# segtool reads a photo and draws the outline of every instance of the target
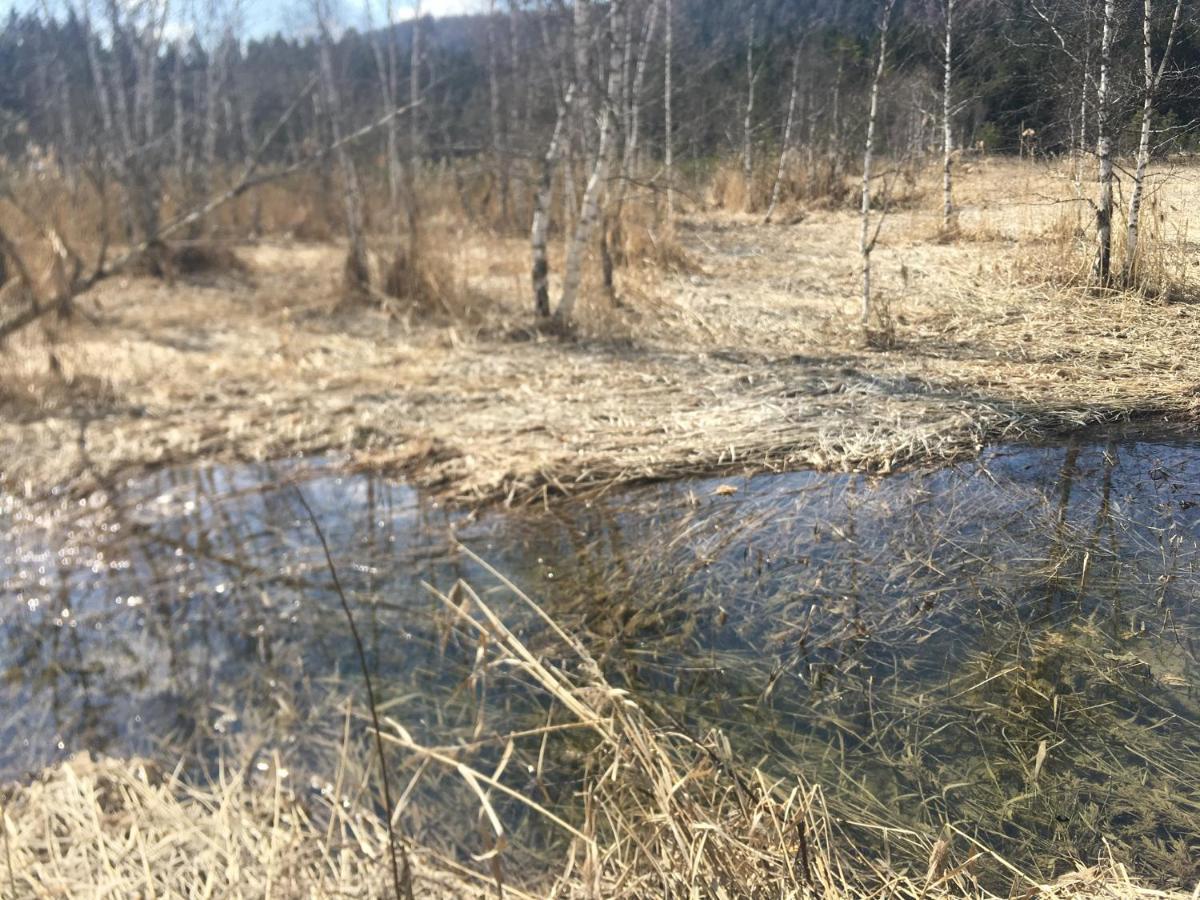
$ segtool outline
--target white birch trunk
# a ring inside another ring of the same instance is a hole
[[[1087,103],[1089,91],[1088,87],[1090,68],[1090,59],[1085,55],[1081,78],[1080,91],[1079,132],[1076,154],[1075,177],[1077,195],[1082,198],[1083,171],[1087,154]]]
[[[340,108],[332,62],[331,37],[321,4],[322,0],[317,1],[319,31],[319,62],[321,87],[329,119],[335,158],[342,182],[343,201],[350,247],[347,271],[354,288],[370,289],[371,274],[364,234],[361,193],[354,164],[341,139]]]
[[[202,169],[196,191],[199,196],[209,196],[212,192],[216,163],[217,147],[219,132],[219,97],[225,81],[226,56],[229,48],[229,36],[225,35],[214,49],[207,62],[205,73],[205,111],[202,150]]]
[[[1153,114],[1157,91],[1168,64],[1181,17],[1182,0],[1177,0],[1173,16],[1170,33],[1164,54],[1156,71],[1152,57],[1153,0],[1144,0],[1142,29],[1144,74],[1142,119],[1136,167],[1128,212],[1125,252],[1122,271],[1122,280],[1127,285],[1131,285],[1135,279],[1139,244],[1139,227],[1145,179],[1150,158]]]
[[[549,212],[552,197],[554,171],[560,155],[568,122],[571,116],[576,86],[572,83],[559,107],[553,134],[543,162],[543,166],[535,201],[531,234],[532,262],[532,280],[536,315],[540,318],[547,318],[550,314],[549,285],[549,270],[547,250],[548,229],[550,218]]]
[[[574,79],[578,94],[574,139],[576,149],[581,157],[587,158],[586,148],[591,144],[593,128],[590,120],[593,112],[593,100],[591,62],[591,0],[577,0],[574,4],[572,33],[574,60]]]
[[[422,146],[420,106],[422,86],[421,81],[422,50],[421,41],[421,0],[414,0],[410,55],[409,99],[410,104],[408,162],[405,168],[406,192],[406,213],[408,229],[408,270],[413,281],[409,288],[415,287],[416,262],[419,251],[419,225],[420,217],[416,181]]]
[[[487,21],[488,76],[489,86],[489,115],[493,160],[500,184],[501,208],[501,219],[507,225],[510,217],[509,202],[509,177],[503,127],[501,123],[501,107],[496,28],[496,0],[490,0]]]
[[[943,106],[943,230],[951,231],[954,216],[952,192],[952,89],[953,51],[953,18],[956,0],[945,0],[944,12],[945,18]]]
[[[180,40],[175,43],[175,63],[172,76],[173,126],[174,160],[181,188],[186,184],[185,126],[184,115],[184,43]]]
[[[743,175],[745,184],[747,208],[751,205],[753,170],[753,117],[757,76],[754,69],[754,59],[753,50],[756,31],[757,3],[751,3],[746,58],[747,80],[747,92],[743,130]]]
[[[619,212],[637,163],[640,144],[641,120],[641,104],[649,58],[649,54],[657,24],[661,0],[651,0],[651,5],[649,9],[635,67],[629,101],[628,131],[622,164],[622,177],[617,205]]]
[[[1104,5],[1099,84],[1097,94],[1097,115],[1098,133],[1097,154],[1099,162],[1099,198],[1097,206],[1097,245],[1096,276],[1102,287],[1110,283],[1111,265],[1113,194],[1113,174],[1112,139],[1109,130],[1109,85],[1115,9],[1115,0],[1105,0]]]
[[[842,160],[841,109],[841,92],[844,75],[844,50],[839,45],[838,60],[832,96],[830,139],[830,147],[832,176],[836,180],[840,180]]]
[[[871,256],[878,234],[871,235],[871,181],[880,86],[886,67],[888,40],[891,16],[896,0],[884,0],[884,6],[880,27],[880,45],[871,87],[867,131],[864,153],[861,201],[861,221],[860,244],[862,289],[861,302],[861,323],[865,330],[869,322],[871,307]]]
[[[673,82],[672,78],[673,58],[673,0],[665,0],[664,99],[665,128],[664,141],[664,159],[668,223],[673,223],[675,210],[674,199],[673,119]]]
[[[592,172],[585,190],[578,222],[569,245],[564,271],[563,293],[555,315],[561,326],[569,324],[577,301],[582,274],[583,255],[600,214],[600,196],[608,178],[614,114],[613,101],[617,97],[622,60],[622,49],[619,37],[624,31],[624,0],[611,0],[609,13],[611,34],[607,72],[607,96],[603,100],[597,145]]]
[[[786,173],[786,168],[790,152],[797,96],[800,56],[798,50],[793,60],[789,99],[784,132],[778,167],[772,188],[770,199],[764,222],[770,223],[779,199],[782,183]]]

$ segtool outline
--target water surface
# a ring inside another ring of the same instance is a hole
[[[357,659],[314,532],[292,485],[298,485],[320,520],[355,614],[387,713],[423,739],[440,742],[507,730],[549,714],[517,684],[483,686],[472,645],[439,598],[461,578],[485,593],[532,640],[537,627],[495,580],[456,548],[460,540],[533,595],[598,657],[609,678],[699,737],[720,728],[743,760],[824,785],[833,811],[858,841],[879,841],[879,823],[936,834],[946,820],[1046,878],[1073,859],[1094,862],[1105,842],[1156,884],[1192,886],[1200,875],[1200,574],[1200,443],[1102,434],[1050,447],[997,447],[972,464],[883,478],[807,473],[646,486],[540,510],[453,513],[404,484],[342,473],[329,461],[178,468],[111,486],[104,496],[31,510],[9,497],[1,508],[0,771],[15,777],[75,752],[205,758],[233,742],[278,752],[302,771],[319,766],[348,697],[358,696]],[[570,747],[562,751],[560,787],[541,785],[548,802],[570,804]]]

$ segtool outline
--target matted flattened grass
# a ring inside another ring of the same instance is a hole
[[[525,240],[488,233],[451,218],[432,220],[427,238],[443,250],[438,261],[469,303],[469,314],[424,318],[408,308],[338,310],[341,248],[284,241],[239,249],[254,279],[167,285],[148,279],[111,280],[79,302],[85,316],[15,337],[0,363],[0,381],[16,387],[0,394],[0,414],[19,396],[19,415],[0,415],[1,484],[36,494],[63,483],[83,492],[120,473],[199,458],[259,459],[340,449],[365,468],[401,473],[463,502],[526,501],[687,474],[813,468],[886,472],[907,465],[964,458],[990,441],[1037,437],[1097,422],[1152,417],[1194,422],[1200,409],[1199,294],[1185,223],[1148,234],[1146,290],[1096,292],[1078,274],[1088,255],[1087,221],[1068,173],[1050,165],[981,159],[959,173],[960,222],[967,241],[938,234],[938,211],[909,206],[889,214],[882,233],[875,274],[895,344],[884,352],[864,348],[855,321],[857,255],[853,212],[819,209],[795,225],[764,225],[758,217],[698,210],[671,234],[692,264],[656,269],[652,258],[619,272],[620,307],[612,307],[594,282],[573,336],[555,338],[532,328]],[[1185,205],[1195,188],[1188,179],[1156,180],[1156,203]],[[104,387],[104,406],[62,402],[65,389],[95,382]]]

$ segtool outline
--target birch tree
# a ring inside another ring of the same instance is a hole
[[[346,222],[350,245],[346,266],[347,287],[354,291],[370,291],[372,287],[372,275],[365,234],[362,199],[356,167],[342,139],[341,126],[341,109],[333,67],[331,26],[326,0],[313,0],[318,30],[318,48],[321,91],[340,178]]]
[[[1152,50],[1153,0],[1144,0],[1142,9],[1143,99],[1140,135],[1133,186],[1129,202],[1125,251],[1122,272],[1122,281],[1130,286],[1135,278],[1138,259],[1140,215],[1147,169],[1151,151],[1152,122],[1156,98],[1167,68],[1181,19],[1182,0],[1176,0],[1165,49],[1158,65],[1154,64]]]
[[[769,224],[779,200],[782,185],[790,153],[797,98],[799,67],[800,69],[800,52],[798,48],[793,57],[788,103],[778,167],[773,183],[768,206],[764,221]]]
[[[385,29],[386,43],[381,40],[378,32],[372,31],[370,44],[375,63],[382,104],[385,113],[396,110],[399,100],[399,74],[395,8],[392,0],[387,0],[386,7],[387,24]],[[398,236],[403,172],[400,157],[399,120],[397,116],[390,116],[386,126],[385,165],[387,178],[390,222],[394,238]],[[370,17],[370,4],[366,9]]]
[[[550,317],[549,280],[549,270],[547,246],[550,208],[554,174],[561,152],[567,125],[571,117],[576,85],[571,84],[559,104],[554,129],[543,162],[542,170],[534,202],[533,220],[531,230],[532,266],[532,279],[535,313],[540,319]]]
[[[879,22],[879,46],[870,91],[867,128],[864,151],[861,202],[860,252],[861,260],[861,323],[864,329],[868,327],[871,310],[871,256],[879,235],[879,226],[872,232],[871,181],[879,103],[880,86],[887,66],[888,40],[892,16],[896,0],[883,0],[883,7]]]
[[[413,0],[410,39],[409,80],[409,126],[407,164],[404,168],[405,192],[405,209],[407,221],[407,248],[402,254],[401,247],[396,247],[396,258],[392,267],[393,273],[402,272],[407,283],[404,287],[410,297],[416,294],[418,286],[417,262],[420,250],[420,200],[417,193],[416,178],[421,159],[423,141],[421,109],[422,91],[421,71],[422,67],[422,0]]]
[[[501,91],[498,54],[497,19],[496,0],[489,0],[486,31],[489,98],[489,120],[493,161],[500,183],[501,218],[507,224],[510,216],[509,203],[510,186],[507,149],[505,145],[505,137],[501,114]]]
[[[943,0],[944,27],[943,90],[942,119],[943,135],[943,229],[949,233],[952,227],[954,215],[952,189],[953,138],[952,133],[952,117],[953,113],[952,96],[954,17],[957,0]]]
[[[675,210],[674,205],[673,105],[673,85],[672,81],[674,32],[674,0],[665,0],[664,15],[664,163],[666,186],[667,223],[673,223]]]
[[[1110,85],[1113,36],[1115,25],[1115,0],[1104,0],[1102,30],[1100,50],[1100,73],[1097,92],[1097,126],[1098,130],[1097,151],[1099,166],[1099,196],[1096,213],[1097,225],[1097,255],[1095,269],[1097,279],[1101,286],[1108,286],[1111,279],[1112,220],[1113,204],[1113,159],[1112,136],[1110,132]]]
[[[753,169],[753,117],[755,101],[755,92],[758,76],[754,64],[754,44],[756,36],[756,23],[758,8],[757,0],[753,0],[750,4],[747,32],[746,55],[747,89],[743,130],[743,148],[742,157],[747,206],[749,206],[752,191]]]
[[[628,190],[634,178],[640,146],[641,102],[649,60],[649,54],[657,24],[660,0],[650,0],[634,63],[631,46],[625,48],[626,65],[622,69],[622,92],[625,105],[624,146],[622,150],[620,172],[616,187],[616,195],[608,205],[602,245],[604,288],[614,306],[619,302],[614,281],[612,244],[619,247],[622,237],[622,217]],[[633,16],[627,15],[626,41],[630,38],[629,24]]]
[[[555,317],[560,326],[569,326],[577,301],[582,275],[583,256],[598,219],[600,194],[608,178],[611,155],[610,151],[615,113],[613,104],[618,92],[622,60],[622,49],[619,37],[624,31],[625,0],[611,0],[609,8],[609,51],[606,75],[606,96],[601,99],[601,112],[592,171],[586,186],[577,223],[569,242],[564,270],[563,292]]]

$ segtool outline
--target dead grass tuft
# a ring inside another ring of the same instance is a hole
[[[152,246],[143,254],[131,261],[124,271],[128,275],[161,279],[171,286],[177,279],[189,282],[207,282],[223,276],[244,277],[250,273],[249,267],[231,246],[217,242],[197,240],[170,244],[159,243]]]
[[[0,866],[0,884],[15,897],[67,897],[90,900],[106,897],[214,897],[235,896],[292,898],[381,897],[390,893],[382,860],[388,841],[382,824],[367,804],[343,806],[316,792],[296,793],[276,757],[266,777],[256,777],[254,770],[222,771],[219,779],[208,785],[189,784],[176,772],[166,772],[143,760],[90,760],[83,754],[43,773],[29,785],[10,785],[3,791],[5,864]],[[442,867],[432,868],[418,854],[414,867],[414,893],[421,897],[456,898],[473,895],[479,888]]]
[[[381,279],[379,258],[373,251],[369,250],[362,256],[347,250],[342,268],[342,295],[338,306],[339,310],[360,304],[373,302],[377,296]]]
[[[417,312],[426,314],[435,313],[453,314],[454,301],[457,293],[452,267],[444,261],[436,260],[432,251],[427,248],[421,248],[414,259],[406,245],[398,245],[395,250],[383,281],[383,292],[389,296],[405,301]]]
[[[659,721],[626,691],[613,686],[584,645],[550,618],[536,602],[474,554],[466,553],[500,582],[501,590],[488,591],[489,602],[462,580],[445,594],[430,588],[461,628],[468,646],[481,647],[473,681],[511,678],[549,710],[546,727],[504,736],[504,759],[543,759],[548,741],[568,734],[584,778],[575,791],[577,810],[542,804],[550,798],[513,787],[527,777],[524,772],[505,779],[505,762],[495,769],[466,749],[423,746],[395,721],[388,740],[410,755],[419,775],[429,767],[459,776],[480,801],[479,821],[488,823],[496,861],[502,859],[509,842],[520,842],[523,834],[509,834],[494,805],[502,797],[515,802],[560,837],[557,854],[549,857],[551,894],[571,896],[641,897],[686,896],[805,898],[809,897],[984,898],[1019,895],[1029,898],[1186,897],[1142,888],[1116,863],[1082,867],[1050,884],[1029,877],[966,832],[947,825],[939,835],[890,827],[897,859],[874,858],[850,833],[856,828],[888,828],[864,808],[854,821],[843,821],[829,812],[822,790],[799,779],[777,779],[736,755],[719,728],[696,738],[674,723]],[[1011,878],[1012,890],[998,896],[980,878],[986,863]],[[546,642],[533,648],[513,631],[512,620],[538,623]],[[508,623],[497,611],[498,595],[511,592],[516,607]],[[544,862],[531,889],[546,890]],[[899,861],[915,856],[925,862],[917,868]]]
[[[622,210],[620,219],[614,226],[611,241],[614,251],[614,261],[623,266],[634,266],[651,271],[662,271],[680,274],[694,272],[700,269],[699,263],[683,245],[673,226],[660,220],[657,209],[643,202],[626,202]]]
[[[249,271],[249,267],[230,246],[213,243],[190,242],[171,246],[170,265],[176,275],[184,277],[212,273],[245,273]]]

